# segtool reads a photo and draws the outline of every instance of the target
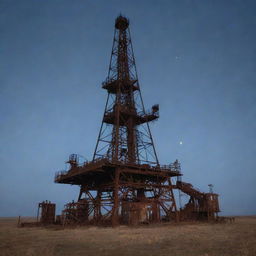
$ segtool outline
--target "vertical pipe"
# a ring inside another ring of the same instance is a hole
[[[113,194],[114,192],[113,198],[114,196],[113,201],[112,218],[112,226],[114,227],[118,225],[119,223],[118,215],[119,205],[118,190],[119,192],[119,185],[120,169],[118,168],[117,167],[115,171],[114,184],[114,189]]]

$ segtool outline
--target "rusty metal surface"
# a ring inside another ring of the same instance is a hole
[[[138,79],[129,26],[129,21],[126,17],[120,16],[115,21],[115,30],[108,75],[101,87],[107,91],[107,101],[105,107],[101,126],[92,160],[81,162],[78,155],[72,154],[67,162],[70,166],[68,171],[63,171],[55,173],[55,183],[80,185],[80,191],[77,202],[68,203],[60,216],[57,217],[56,222],[64,224],[87,224],[104,225],[108,224],[115,226],[120,224],[135,225],[143,223],[155,223],[163,221],[200,220],[215,220],[219,211],[218,195],[213,193],[203,193],[197,190],[190,184],[181,181],[181,168],[178,160],[169,165],[160,165],[154,145],[149,123],[159,118],[159,106],[154,104],[149,112],[145,110]],[[190,198],[184,207],[178,210],[174,194],[175,189],[187,194]],[[47,212],[46,217],[41,216],[42,222],[50,222],[52,215]]]
[[[46,200],[38,204],[38,210],[37,219],[40,223],[45,224],[51,224],[55,223],[55,213],[56,205],[54,203],[50,203],[52,202]]]
[[[63,225],[72,224],[87,224],[89,220],[89,208],[87,200],[83,199],[82,199],[77,202],[72,201],[72,202],[66,204],[61,216],[59,216],[57,221],[61,224]]]

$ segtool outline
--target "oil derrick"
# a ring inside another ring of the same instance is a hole
[[[107,79],[102,83],[102,88],[106,90],[108,95],[101,126],[92,161],[80,163],[77,155],[73,154],[69,157],[70,170],[58,172],[55,177],[55,182],[80,186],[78,201],[86,201],[88,222],[95,224],[107,224],[118,225],[119,223],[132,224],[177,220],[177,211],[171,178],[181,176],[180,171],[175,164],[165,165],[160,165],[157,156],[149,126],[149,123],[159,118],[159,105],[154,105],[149,112],[145,110],[138,80],[129,27],[129,22],[127,18],[120,16],[115,21],[115,28],[113,45]]]
[[[158,164],[158,160],[152,138],[148,123],[159,118],[158,113],[159,109],[158,105],[153,105],[151,112],[146,112],[143,103],[136,70],[135,62],[129,28],[129,23],[127,19],[121,16],[116,19],[113,45],[112,49],[108,76],[102,87],[108,92],[108,96],[103,119],[93,159],[100,157],[104,157],[107,155],[110,160],[118,160],[126,163],[147,164]]]

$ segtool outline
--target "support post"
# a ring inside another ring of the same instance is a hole
[[[112,218],[112,226],[114,227],[118,225],[119,225],[119,218],[118,214],[119,206],[119,196],[118,198],[119,185],[120,169],[118,168],[116,168],[115,172],[114,183],[113,200]]]
[[[172,187],[170,190],[171,194],[172,201],[172,205],[171,209],[174,209],[175,213],[175,221],[178,222],[179,222],[180,218],[179,219],[179,214],[177,210],[176,201],[174,195]],[[168,180],[169,187],[170,186],[172,186],[172,182],[170,177]]]
[[[21,216],[18,217],[18,222],[17,226],[20,227],[21,221]]]
[[[101,219],[101,197],[102,193],[101,190],[98,190],[97,193],[97,195],[94,202],[94,218],[97,224],[98,223],[99,223]]]

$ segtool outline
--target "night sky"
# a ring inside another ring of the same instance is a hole
[[[160,104],[160,119],[150,125],[158,155],[161,164],[169,164],[177,158],[181,161],[183,175],[183,180],[206,192],[210,183],[214,185],[213,191],[220,194],[220,205],[223,215],[245,215],[256,214],[256,32],[256,1],[166,0],[115,1],[63,0],[0,0],[0,195],[0,216],[31,216],[36,214],[37,203],[43,200],[50,200],[56,203],[60,212],[64,204],[78,197],[78,187],[54,183],[54,172],[67,168],[65,162],[71,153],[77,153],[91,159],[93,154],[101,122],[107,94],[101,87],[101,83],[106,79],[113,38],[115,18],[121,13],[129,18],[131,33],[142,94],[146,108],[150,109],[153,104]]]

